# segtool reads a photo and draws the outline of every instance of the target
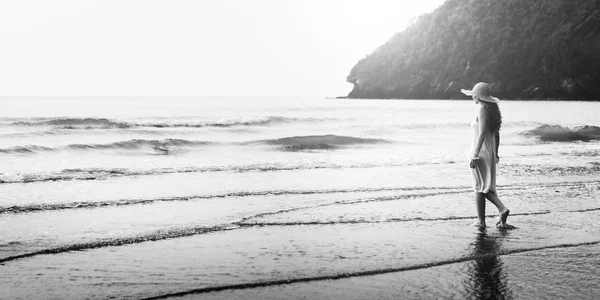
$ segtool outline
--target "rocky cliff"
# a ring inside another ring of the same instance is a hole
[[[356,64],[346,79],[355,85],[348,98],[390,98],[435,99],[465,98],[460,92],[461,87],[469,89],[477,82],[484,81],[491,84],[493,94],[503,99],[567,99],[600,100],[600,0],[577,1],[573,0],[448,0],[435,11],[420,17],[405,30],[396,34],[384,44]]]

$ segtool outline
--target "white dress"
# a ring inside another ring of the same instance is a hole
[[[489,132],[484,136],[484,141],[479,153],[479,160],[478,160],[475,168],[471,169],[473,180],[473,187],[475,192],[480,193],[496,192],[496,159],[497,155],[496,150],[496,144],[495,133]],[[470,157],[474,157],[475,149],[477,145],[477,141],[479,134],[479,123],[477,118],[470,124],[473,131],[473,136]]]

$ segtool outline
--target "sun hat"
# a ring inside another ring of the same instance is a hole
[[[461,89],[461,92],[469,96],[475,96],[480,100],[493,103],[498,103],[499,99],[495,97],[491,96],[491,89],[489,84],[484,82],[479,82],[474,86],[472,90],[469,90]]]

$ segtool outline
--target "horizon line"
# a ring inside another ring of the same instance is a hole
[[[273,98],[284,97],[307,98],[313,98],[318,97],[325,98],[329,98],[346,97],[344,96],[326,96],[322,95],[302,96],[287,95],[267,96],[252,96],[220,95],[210,96],[212,95],[194,96],[184,96],[170,95],[148,96],[144,95],[132,96],[108,95],[96,96],[87,96],[83,95],[75,96],[37,96],[15,95],[8,96],[0,95],[0,99],[3,98],[162,98],[166,97],[187,98],[226,98],[230,97],[249,98]]]

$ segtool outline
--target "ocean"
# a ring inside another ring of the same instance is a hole
[[[0,264],[1,299],[126,299],[157,298],[262,299],[298,298],[339,299],[392,298],[421,299],[438,298],[477,299],[489,297],[517,299],[571,297],[591,300],[600,294],[600,221],[600,103],[571,101],[501,101],[502,123],[497,183],[499,197],[512,212],[507,221],[517,229],[504,230],[493,227],[497,210],[487,202],[488,229],[470,227],[476,216],[469,165],[470,125],[479,107],[471,101],[425,100],[362,100],[282,97],[262,98],[157,98],[55,98],[5,98],[0,100]]]

